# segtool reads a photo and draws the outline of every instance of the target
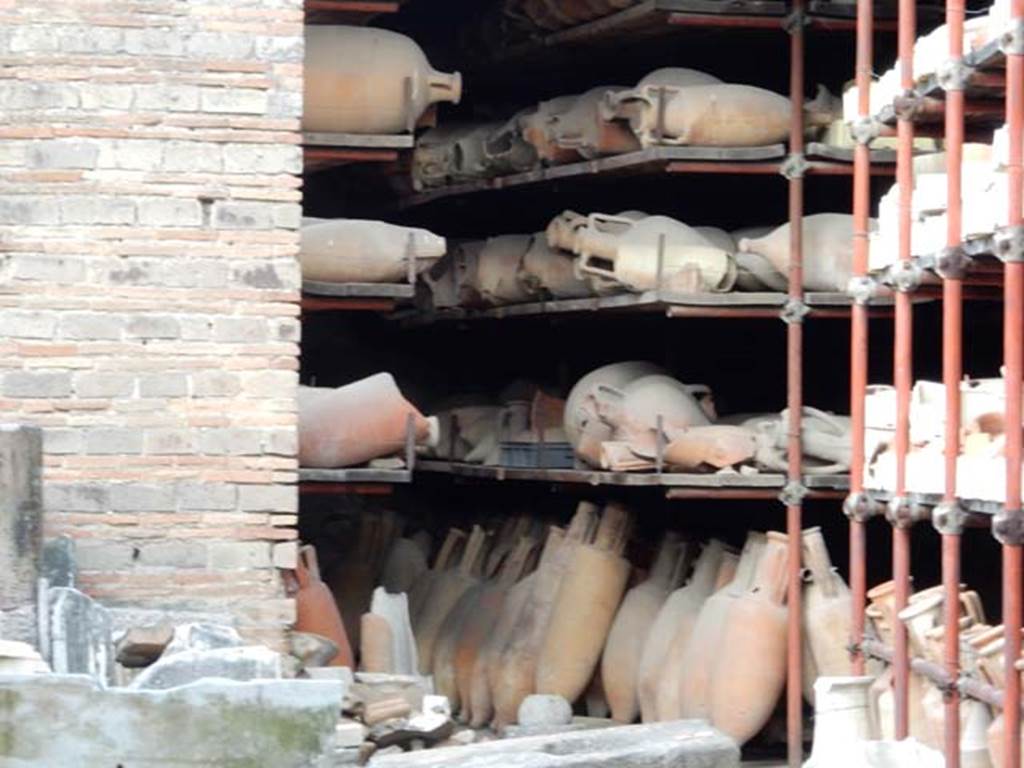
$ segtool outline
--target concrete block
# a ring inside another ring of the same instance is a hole
[[[161,315],[142,314],[132,317],[128,320],[125,328],[126,334],[129,338],[156,339],[174,339],[180,337],[180,326],[177,317]]]
[[[562,696],[546,694],[533,694],[524,698],[519,707],[517,718],[519,724],[525,726],[555,726],[569,724],[572,719],[572,708],[569,702]]]
[[[215,341],[247,343],[262,343],[267,341],[268,324],[265,319],[258,317],[218,317],[213,320],[213,337]]]
[[[209,650],[189,650],[163,656],[137,676],[129,687],[136,689],[155,689],[162,690],[186,685],[204,678],[215,678],[242,681],[262,679],[276,679],[282,677],[282,663],[281,654],[261,646],[245,646],[232,648],[221,648]]]
[[[229,173],[258,173],[275,174],[284,173],[297,174],[302,172],[302,151],[299,145],[239,143],[237,144],[225,144],[223,148],[224,170]]]
[[[124,321],[122,317],[113,314],[72,312],[63,315],[60,320],[59,329],[61,337],[68,339],[99,340],[117,340],[121,338],[124,326]]]
[[[48,590],[49,623],[50,642],[49,658],[55,672],[65,674],[85,674],[105,683],[112,680],[114,660],[110,617],[106,609],[90,598],[74,588],[55,587]]]
[[[274,766],[278,768],[301,768],[313,764],[332,749],[341,701],[341,685],[334,681],[278,680],[243,682],[210,679],[170,690],[105,689],[88,678],[78,676],[34,675],[0,677],[0,720],[18,724],[4,743],[6,759],[15,765],[70,766],[77,768],[109,768],[116,766],[160,765],[166,768],[195,768],[199,766]]]
[[[9,194],[0,200],[0,223],[14,225],[46,225],[60,223],[60,208],[51,198],[23,195],[19,196]],[[0,103],[5,103],[2,98],[4,91],[3,83],[0,83]]]
[[[96,143],[72,139],[54,139],[33,142],[30,146],[28,152],[28,166],[32,168],[47,169],[92,169],[96,167],[100,149]]]
[[[200,439],[200,452],[209,455],[258,455],[262,453],[263,431],[255,428],[218,428],[203,430]]]
[[[33,617],[37,598],[36,585],[40,570],[43,513],[41,476],[42,460],[42,432],[36,427],[0,424],[0,574],[0,614],[24,608]],[[35,639],[22,634],[30,628],[24,626],[17,635],[12,635],[10,639],[30,641]]]
[[[124,36],[125,49],[128,53],[146,56],[181,56],[184,52],[183,36],[178,29],[171,27],[160,28],[155,26],[138,29],[129,29],[125,31]],[[157,86],[148,90],[157,91],[166,86]]]
[[[130,397],[135,391],[135,377],[130,374],[84,372],[73,375],[73,384],[76,396],[84,398]]]
[[[267,92],[262,90],[224,87],[225,88],[200,88],[200,111],[211,113],[253,114],[263,115],[267,110],[268,100]]]
[[[185,112],[196,111],[199,107],[199,88],[191,85],[177,85],[161,84],[156,87],[143,88],[138,91],[135,105],[138,110],[165,112]]]
[[[141,377],[139,381],[139,396],[145,398],[180,397],[188,396],[188,377],[184,374],[173,374],[163,374]]]
[[[216,173],[222,171],[222,158],[220,146],[207,143],[187,141],[172,141],[164,143],[162,164],[163,170],[181,172],[203,172]]]
[[[46,497],[45,502],[46,508],[59,511],[82,512],[101,512],[108,511],[110,502],[109,493],[110,485],[103,483],[56,483],[48,482],[46,488]]]
[[[173,485],[120,483],[111,485],[109,490],[110,500],[110,506],[113,511],[138,512],[175,511],[176,501]]]
[[[12,338],[50,339],[55,336],[57,327],[57,314],[53,312],[27,311],[12,310],[11,309],[0,311],[0,321],[6,335]]]
[[[13,276],[18,279],[29,280],[39,280],[57,283],[76,283],[84,280],[86,275],[85,265],[83,261],[79,259],[42,255],[18,254],[12,258]]]
[[[60,221],[65,224],[92,225],[112,225],[131,224],[135,222],[136,210],[134,199],[126,197],[68,196],[60,197]]]
[[[2,393],[9,397],[32,398],[63,398],[71,395],[71,373],[36,370],[30,371],[14,371],[4,374],[2,380]]]
[[[229,484],[213,483],[182,483],[178,485],[177,493],[181,509],[185,511],[230,511],[237,508],[237,487]]]
[[[168,197],[141,199],[138,203],[138,217],[141,224],[150,226],[169,227],[201,226],[203,218],[200,203],[194,199]]]
[[[243,542],[209,542],[208,547],[208,567],[213,570],[238,570],[268,568],[272,567],[271,554],[271,543],[263,541],[245,541]]]
[[[85,445],[81,430],[73,428],[66,428],[48,427],[43,434],[43,443],[44,453],[52,455],[64,455],[80,453]]]
[[[239,506],[242,511],[298,512],[298,488],[294,485],[280,485],[243,485],[239,487]]]
[[[129,428],[111,428],[100,427],[85,430],[86,451],[91,454],[103,455],[122,454],[138,454],[142,452],[143,444],[143,434],[141,430]]]
[[[359,747],[365,739],[368,729],[360,722],[346,718],[342,718],[336,726],[335,731],[334,746],[339,749],[343,749],[355,747]]]

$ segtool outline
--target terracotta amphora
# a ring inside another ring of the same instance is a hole
[[[681,657],[680,668],[684,673],[681,679],[667,679],[659,691],[657,707],[659,718],[665,720],[688,718],[710,720],[712,712],[711,705],[715,682],[713,672],[723,643],[732,604],[749,588],[767,541],[763,533],[752,531],[748,534],[733,581],[705,599]]]
[[[660,418],[664,431],[682,430],[688,427],[704,426],[710,423],[707,412],[696,395],[703,395],[708,389],[702,385],[686,385],[668,375],[653,374],[637,378],[621,389],[602,384],[596,385],[592,392],[598,414],[602,421],[613,428],[616,439],[638,439],[656,429]]]
[[[711,724],[743,745],[761,729],[770,717],[785,686],[787,648],[786,609],[785,602],[787,583],[788,547],[786,535],[776,532],[767,532],[765,545],[750,587],[731,603],[723,623],[719,646],[711,677]]]
[[[577,230],[573,251],[578,255],[577,267],[580,273],[615,281],[631,291],[645,291],[660,288],[682,292],[707,291],[718,292],[730,290],[735,282],[736,271],[734,261],[729,253],[711,245],[708,240],[686,224],[665,216],[648,216],[637,221],[622,217],[591,213],[586,226]]]
[[[486,164],[492,174],[503,175],[523,172],[539,166],[540,161],[535,148],[523,138],[521,129],[522,119],[529,111],[523,110],[495,129],[487,137],[484,144],[484,151]]]
[[[824,213],[808,215],[803,221],[804,264],[803,287],[808,290],[825,291],[846,291],[852,274],[853,218],[849,214]],[[784,275],[788,275],[789,259],[789,223],[760,238],[742,238],[739,242],[739,251],[759,254],[767,259],[775,270]]]
[[[556,299],[585,297],[593,294],[589,282],[579,278],[576,274],[572,257],[568,254],[549,245],[545,233],[541,232],[534,235],[521,263],[518,279],[531,295],[548,297]]]
[[[415,542],[408,538],[398,538],[391,544],[381,572],[380,583],[388,592],[393,593],[409,592],[421,577],[428,570],[427,559],[421,547]]]
[[[302,126],[304,131],[369,134],[389,134],[411,132],[427,107],[438,102],[458,103],[461,97],[462,84],[460,75],[437,72],[429,64],[422,50],[412,39],[394,32],[378,28],[324,25],[306,25],[305,32],[304,97]]]
[[[417,648],[421,674],[431,674],[433,667],[434,650],[446,618],[459,601],[463,594],[479,583],[479,572],[485,552],[487,533],[479,526],[474,526],[466,545],[458,568],[442,572],[431,584],[429,593],[422,607],[416,629]]]
[[[544,642],[555,616],[555,608],[561,586],[569,568],[575,561],[575,553],[593,534],[596,523],[597,507],[586,501],[580,503],[564,537],[556,536],[557,544],[546,546],[537,570],[534,575],[531,595],[520,614],[515,632],[501,651],[495,674],[491,679],[491,693],[495,715],[494,724],[501,726],[516,722],[519,705],[525,697],[537,691],[537,669]]]
[[[379,457],[399,454],[405,449],[410,418],[415,442],[419,445],[436,445],[439,435],[438,419],[425,417],[404,398],[391,374],[381,373],[337,388],[298,387],[299,462],[301,466],[313,468],[333,468],[354,466]]]
[[[528,287],[521,282],[519,278],[523,261],[532,239],[531,235],[502,235],[488,239],[475,254],[475,259],[471,259],[463,286],[466,303],[490,306],[527,301],[533,297]]]
[[[580,443],[584,430],[588,431],[588,439],[598,444],[612,438],[612,428],[599,419],[595,402],[590,396],[597,386],[601,385],[621,390],[631,382],[643,376],[662,373],[663,369],[656,364],[644,361],[627,361],[602,366],[588,373],[579,379],[570,391],[566,402],[564,429],[569,440],[579,452]]]
[[[659,721],[658,694],[665,681],[676,674],[682,651],[672,654],[672,648],[677,642],[680,649],[685,649],[702,604],[712,594],[725,547],[719,540],[712,540],[705,545],[695,563],[692,576],[686,584],[670,593],[660,609],[650,629],[642,650],[638,675],[637,696],[643,723]]]
[[[494,717],[493,691],[500,685],[501,656],[506,647],[518,630],[518,623],[531,597],[536,576],[535,570],[520,580],[509,589],[492,632],[488,636],[476,659],[472,670],[469,700],[470,704],[467,721],[473,728],[480,728],[491,722]],[[545,553],[550,546],[553,551],[561,546],[564,533],[562,529],[552,526],[549,531]]]
[[[889,740],[895,739],[895,711],[893,671],[890,666],[878,676],[871,687],[872,706],[882,739]],[[909,679],[908,696],[909,735],[927,745],[930,741],[931,732],[923,703],[927,690],[931,684],[919,675],[911,674]]]
[[[869,603],[866,613],[876,634],[881,642],[891,646],[893,639],[893,629],[896,620],[895,611],[895,584],[892,580],[882,583],[868,590],[867,595]]]
[[[561,582],[541,648],[536,668],[536,689],[538,693],[559,694],[572,703],[584,692],[593,674],[629,577],[630,565],[622,556],[631,528],[631,512],[611,502],[605,507],[599,527],[592,543],[577,545],[572,560]]]
[[[587,225],[587,217],[574,211],[566,210],[551,219],[545,231],[545,236],[549,245],[554,248],[566,251],[572,251],[577,231]]]
[[[288,593],[294,597],[296,605],[295,631],[315,634],[328,638],[339,650],[328,665],[354,667],[354,656],[338,607],[327,585],[321,580],[316,553],[312,545],[303,545],[299,550],[295,568],[287,577]]]
[[[417,275],[431,267],[446,251],[446,239],[422,228],[405,227],[374,220],[352,219],[328,219],[301,226],[299,257],[303,280],[340,283],[353,282],[375,283],[382,282],[406,282],[410,273]]]
[[[391,594],[379,587],[373,593],[370,606],[370,614],[380,617],[386,621],[390,632],[391,648],[389,656],[392,674],[407,675],[414,675],[418,673],[418,663],[416,645],[411,626],[407,596],[403,594]]]
[[[509,591],[522,574],[535,547],[535,541],[530,536],[522,536],[517,544],[506,556],[496,579],[486,583],[477,599],[474,610],[466,618],[456,639],[452,664],[454,671],[459,714],[465,723],[474,720],[472,688],[474,670],[487,641],[499,620]]]
[[[637,117],[645,107],[650,89],[654,90],[656,99],[658,87],[680,88],[691,86],[720,84],[720,80],[712,75],[693,69],[678,67],[667,67],[654,70],[641,79],[635,87],[608,92],[601,104],[600,109],[605,119],[616,119],[629,120]]]
[[[993,723],[992,713],[987,705],[977,700],[963,699],[960,705],[960,765],[964,768],[1000,768],[993,765],[989,752],[988,733]],[[928,738],[923,742],[935,749],[942,750],[944,744],[945,724],[944,694],[933,685],[927,687],[922,700],[922,705],[928,728]]]
[[[433,566],[411,589],[408,597],[410,618],[414,630],[418,631],[420,615],[434,582],[446,571],[455,567],[461,557],[467,535],[462,529],[450,528],[447,533],[444,541],[435,558]]]
[[[802,536],[802,550],[803,562],[808,574],[803,591],[803,629],[818,675],[826,677],[841,677],[850,670],[850,657],[846,649],[851,639],[852,598],[849,589],[836,570],[832,566],[827,547],[820,528],[816,527],[804,530]]]
[[[441,186],[449,183],[455,171],[457,162],[456,149],[458,140],[472,131],[478,126],[474,123],[447,123],[428,130],[418,137],[412,154],[411,175],[413,190],[420,191],[429,188]]]
[[[551,131],[552,123],[557,116],[569,110],[576,100],[576,95],[567,95],[540,102],[535,110],[525,113],[520,120],[520,129],[523,139],[534,147],[535,152],[542,163],[549,165],[571,162],[581,159],[579,154],[575,150],[559,147],[555,141]]]
[[[640,664],[645,645],[650,639],[655,621],[670,593],[681,581],[686,569],[688,544],[681,541],[677,534],[668,531],[664,536],[647,580],[627,592],[611,626],[601,659],[601,678],[613,720],[627,724],[634,721],[640,713],[638,694]]]
[[[821,676],[814,685],[815,715],[812,753],[804,768],[831,768],[842,765],[850,765],[852,756],[860,750],[862,742],[879,738],[877,724],[873,721],[869,693],[873,677]]]
[[[727,425],[707,425],[667,430],[669,441],[664,450],[664,459],[667,465],[687,471],[700,470],[710,467],[719,469],[748,461],[754,457],[757,447],[756,435],[752,431],[739,426]]]
[[[739,250],[738,245],[743,239],[758,239],[771,233],[775,227],[762,226],[742,228],[730,233],[737,246],[734,256],[737,268],[736,290],[756,292],[767,291],[784,292],[788,290],[788,277],[777,271],[767,258],[758,253],[747,252]]]
[[[748,85],[717,83],[679,87],[668,85],[646,85],[633,91],[629,99],[621,99],[616,113],[626,118],[643,146],[674,145],[736,147],[769,145],[784,141],[788,137],[790,116],[790,100],[776,93]]]
[[[573,150],[588,159],[640,150],[640,143],[625,123],[605,119],[598,108],[608,94],[621,90],[621,86],[599,86],[577,96],[569,109],[553,117],[550,129],[551,138],[561,148]]]

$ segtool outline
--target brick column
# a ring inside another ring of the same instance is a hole
[[[0,420],[43,426],[46,536],[67,533],[76,539],[81,588],[127,622],[149,611],[232,620],[248,637],[278,645],[294,612],[272,564],[272,546],[296,538],[296,414],[299,268],[296,260],[301,191],[300,117],[303,49],[301,0],[85,0],[0,0],[0,357]]]

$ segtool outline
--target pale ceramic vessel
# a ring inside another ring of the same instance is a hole
[[[304,102],[302,126],[305,131],[369,134],[387,134],[411,132],[422,113],[432,104],[439,102],[459,103],[462,88],[461,75],[438,72],[430,66],[421,48],[410,38],[388,30],[365,27],[306,25],[305,32]]]
[[[369,612],[388,621],[392,646],[390,655],[393,674],[413,675],[418,673],[418,662],[416,645],[411,626],[407,594],[392,594],[379,587],[374,590]]]
[[[832,565],[821,529],[817,527],[803,530],[802,539],[803,563],[809,574],[803,592],[803,629],[817,674],[826,677],[841,677],[849,671],[851,663],[849,654],[846,649],[851,637],[852,598],[849,589]]]
[[[873,720],[870,704],[870,688],[873,681],[872,677],[822,676],[814,684],[815,711],[813,744],[810,759],[804,763],[804,768],[832,768],[848,764],[853,755],[861,750],[863,742],[877,739],[879,735],[877,725]]]
[[[413,188],[418,191],[428,188],[442,186],[450,181],[456,167],[456,147],[458,139],[474,130],[476,124],[447,123],[430,129],[418,137],[412,155],[411,175]]]
[[[586,374],[577,381],[570,392],[566,401],[564,429],[569,440],[577,449],[585,430],[589,430],[590,436],[594,441],[600,442],[612,438],[612,430],[600,420],[593,402],[590,397],[592,391],[600,385],[618,389],[622,389],[633,381],[647,375],[662,373],[664,369],[653,363],[642,361],[625,361],[602,366]]]
[[[577,97],[573,94],[540,102],[535,109],[523,115],[520,121],[520,131],[523,139],[531,145],[542,163],[550,165],[572,162],[581,158],[575,150],[559,147],[554,141],[551,132],[551,124],[557,116],[569,110]]]
[[[487,239],[470,259],[465,279],[462,285],[464,304],[482,304],[490,306],[527,301],[534,297],[528,288],[519,278],[524,258],[533,238],[529,235],[502,235]]]
[[[592,295],[590,282],[577,277],[572,257],[568,254],[549,245],[544,232],[534,235],[520,265],[518,281],[533,296],[546,295],[554,299],[573,298],[580,298]]]
[[[628,126],[622,123],[605,119],[598,108],[608,94],[620,90],[622,86],[599,86],[577,96],[570,108],[554,117],[550,124],[550,140],[561,148],[572,150],[589,159],[605,155],[620,154],[640,149],[640,144]]]
[[[346,219],[317,220],[301,227],[299,257],[303,279],[310,281],[337,282],[405,282],[409,276],[410,262],[414,276],[430,268],[446,251],[446,239],[424,229],[405,227],[374,220]]]

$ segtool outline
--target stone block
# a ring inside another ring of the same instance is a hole
[[[66,314],[61,317],[59,328],[61,337],[68,339],[97,340],[116,340],[121,338],[124,326],[124,321],[122,317],[113,314],[72,312]]]
[[[224,87],[225,88],[200,88],[200,111],[211,113],[251,114],[263,115],[267,110],[268,100],[267,92],[262,90]]]
[[[105,27],[94,24],[80,26],[62,25],[48,29],[51,34],[55,33],[60,51],[68,53],[95,54],[109,54],[121,52],[124,48],[124,31],[118,27]]]
[[[85,674],[105,683],[112,680],[114,659],[111,631],[112,627],[109,613],[98,603],[74,588],[55,587],[48,590],[49,660],[55,672],[65,674]]]
[[[202,224],[202,211],[199,201],[192,199],[168,197],[143,199],[138,202],[138,216],[140,224],[162,227],[175,227],[198,226]]]
[[[206,546],[202,541],[188,540],[164,540],[155,542],[139,543],[138,548],[138,563],[142,566],[149,566],[183,568],[199,568],[204,566],[206,562]]]
[[[18,196],[7,194],[0,202],[0,223],[15,225],[42,225],[57,224],[60,220],[60,208],[51,198],[30,196],[26,195]],[[0,83],[0,104],[2,102],[3,87]]]
[[[57,314],[52,312],[5,310],[0,313],[0,320],[6,336],[13,338],[50,339],[55,336],[57,325]]]
[[[140,110],[149,110],[163,112],[183,112],[196,111],[199,107],[199,88],[191,85],[176,85],[162,84],[158,87],[143,88],[138,91],[135,107]]]
[[[207,650],[188,650],[162,656],[133,680],[130,687],[137,689],[157,689],[162,690],[179,687],[206,678],[215,678],[242,681],[280,678],[282,674],[281,654],[259,645]]]
[[[92,539],[83,539],[78,545],[76,551],[76,562],[79,569],[85,571],[119,571],[131,568],[134,561],[134,549],[132,545],[126,542],[97,541]]]
[[[140,690],[129,688],[105,688],[82,676],[37,675],[0,677],[0,718],[6,723],[19,723],[4,743],[4,756],[11,764],[84,768],[109,768],[116,766],[160,765],[169,768],[194,768],[201,766],[273,766],[277,768],[305,768],[332,750],[341,699],[340,685],[334,681],[272,680],[245,682],[206,680],[171,690]]]
[[[231,626],[207,622],[188,622],[174,627],[173,637],[168,644],[165,654],[170,655],[187,651],[206,651],[218,649],[243,647],[244,642],[238,632]]]
[[[193,395],[201,397],[233,397],[241,391],[241,384],[237,374],[220,371],[202,371],[194,375],[193,382]]]
[[[177,493],[181,509],[185,511],[230,511],[237,508],[237,487],[229,484],[215,483],[181,483],[178,487]]]
[[[69,536],[63,535],[54,539],[50,539],[43,544],[41,555],[40,575],[50,587],[74,587],[76,578],[75,547],[74,541]]]
[[[144,398],[181,397],[188,396],[188,377],[184,374],[176,374],[172,373],[140,377],[139,384],[139,395]]]
[[[200,452],[209,455],[261,455],[263,431],[255,428],[219,428],[203,430],[200,439]]]
[[[112,225],[131,224],[135,222],[136,210],[134,199],[130,198],[67,195],[59,199],[60,223],[83,225]]]
[[[240,570],[266,568],[271,567],[271,543],[263,541],[245,541],[241,542],[209,542],[208,547],[208,568],[215,570]]]
[[[164,27],[152,26],[140,29],[129,29],[125,31],[124,38],[125,50],[131,54],[147,56],[181,56],[184,52],[184,37],[178,29],[170,26]],[[163,85],[145,90],[160,91]]]
[[[297,567],[298,555],[297,557],[298,546],[297,542],[291,541],[286,542],[280,542],[272,545],[272,560],[274,567],[281,569],[293,569]]]
[[[186,43],[186,50],[189,56],[196,58],[210,58],[220,60],[240,60],[249,58],[253,49],[251,36],[247,34],[230,34],[207,32],[199,32],[188,36]]]
[[[294,485],[244,485],[239,487],[239,506],[242,511],[298,512],[298,488]]]
[[[277,174],[282,173],[297,174],[302,172],[302,151],[299,145],[241,143],[237,144],[225,144],[223,148],[224,170],[229,173],[256,173]]]
[[[374,767],[386,768],[561,768],[739,768],[740,752],[735,742],[703,721],[680,720],[671,722],[615,727],[493,741],[468,745],[458,749],[423,750],[374,758]]]
[[[194,431],[186,429],[164,428],[144,430],[144,452],[151,455],[190,455],[196,453],[198,441]]]
[[[76,283],[85,279],[86,272],[84,262],[78,259],[44,255],[36,255],[18,254],[13,259],[13,273],[15,278],[26,280],[39,280],[57,283]]]
[[[169,485],[124,483],[110,485],[110,506],[113,511],[138,512],[174,511],[176,504],[176,500],[173,486]]]
[[[147,139],[120,139],[104,142],[102,146],[99,161],[100,167],[130,170],[155,171],[160,169],[165,142]],[[143,89],[147,92],[154,89]]]
[[[4,104],[7,111],[22,110],[72,109],[79,106],[77,87],[62,83],[35,81],[8,80],[0,82],[0,104]]]
[[[304,54],[304,39],[299,36],[256,36],[254,45],[257,59],[278,62],[302,63]]]
[[[32,613],[37,601],[36,585],[40,569],[43,512],[41,475],[42,461],[42,432],[36,427],[0,424],[0,574],[0,613],[22,609]],[[27,641],[34,639],[20,633],[11,639]]]
[[[108,511],[110,502],[109,493],[110,486],[102,483],[48,483],[46,487],[45,507],[49,509],[70,512],[101,512]]]
[[[221,149],[218,145],[206,143],[189,141],[171,141],[164,144],[163,152],[162,167],[164,171],[187,172],[208,172],[213,173],[220,172],[222,168],[222,158]]]
[[[213,204],[213,222],[215,227],[225,229],[271,229],[275,227],[274,218],[275,204],[254,202],[219,201]]]
[[[88,429],[85,433],[86,451],[91,454],[103,455],[122,454],[137,454],[142,452],[143,444],[143,434],[141,430],[128,428],[101,428]]]
[[[33,142],[28,151],[28,164],[30,168],[49,169],[92,169],[96,167],[99,154],[99,147],[96,143],[69,139],[56,139]]]
[[[64,455],[81,453],[85,444],[81,430],[73,428],[62,428],[50,427],[43,432],[43,443],[44,453],[52,455]]]
[[[2,393],[7,397],[32,398],[63,398],[71,395],[71,373],[50,371],[33,370],[31,371],[14,371],[4,374],[2,380]]]
[[[517,718],[519,724],[525,726],[556,726],[568,724],[572,719],[572,706],[563,696],[547,694],[533,694],[524,698],[519,707]]]
[[[259,317],[218,317],[213,320],[213,337],[215,341],[226,342],[253,343],[262,343],[267,341],[268,322],[264,319]]]
[[[75,374],[73,378],[73,384],[76,395],[83,398],[96,398],[129,397],[133,394],[135,387],[135,377],[130,374],[84,372]]]

